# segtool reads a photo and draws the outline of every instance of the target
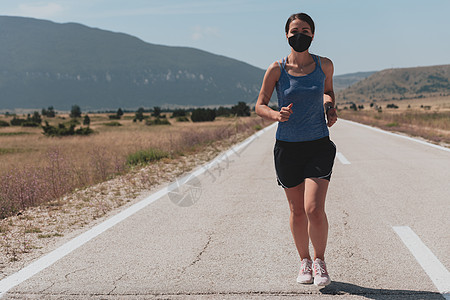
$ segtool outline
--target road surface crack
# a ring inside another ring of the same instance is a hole
[[[187,268],[188,268],[194,265],[201,260],[201,257],[208,247],[210,243],[212,238],[211,234],[208,235],[208,240],[201,251],[198,253],[196,257],[188,266],[184,267],[181,273],[182,274],[184,274]]]
[[[116,289],[117,288],[117,284],[123,277],[127,275],[127,273],[122,274],[119,278],[118,277],[115,281],[114,279],[113,286],[114,286],[112,290],[111,291],[107,293],[107,295],[111,295]]]
[[[67,280],[70,275],[72,275],[77,272],[85,270],[90,268],[92,266],[87,266],[89,267],[86,267],[74,270],[75,271],[70,272],[65,275],[64,276],[66,280]]]
[[[52,282],[51,285],[40,291],[40,293],[44,293],[51,288],[56,284],[56,282]]]

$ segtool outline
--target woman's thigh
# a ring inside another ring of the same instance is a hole
[[[325,207],[325,200],[328,188],[329,181],[325,179],[313,178],[305,178],[304,195],[304,203],[305,211],[310,212],[319,210],[320,211],[324,211]]]
[[[304,208],[305,198],[305,181],[302,182],[302,183],[294,187],[290,188],[284,188],[284,190],[288,200],[290,209],[293,212],[305,212],[305,206]]]

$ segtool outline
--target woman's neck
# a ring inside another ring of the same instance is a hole
[[[288,57],[288,60],[290,64],[292,64],[300,66],[304,66],[310,64],[313,60],[311,55],[307,49],[306,51],[302,52],[291,51],[291,53]]]

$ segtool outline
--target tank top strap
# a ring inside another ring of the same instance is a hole
[[[320,68],[321,68],[321,60],[319,56],[317,55],[311,54],[316,64],[317,62]]]

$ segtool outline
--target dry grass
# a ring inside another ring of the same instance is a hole
[[[350,120],[382,128],[386,130],[401,132],[414,136],[421,137],[438,144],[446,145],[450,145],[450,97],[436,97],[425,99],[416,99],[397,101],[378,102],[375,104],[381,107],[381,112],[369,107],[367,103],[364,103],[364,109],[356,111],[348,109],[340,109],[339,113],[339,117]],[[399,109],[389,109],[385,106],[390,103],[397,105]]]
[[[163,153],[171,159],[194,153],[206,145],[215,141],[232,138],[238,134],[252,128],[261,123],[260,119],[255,117],[245,118],[220,118],[214,122],[196,123],[171,121],[173,125],[147,126],[142,122],[133,123],[130,117],[119,122],[124,126],[117,127],[105,126],[108,121],[107,115],[91,115],[91,127],[96,133],[90,136],[72,136],[60,138],[50,138],[43,135],[41,129],[35,128],[9,127],[0,129],[0,208],[0,218],[13,214],[30,206],[38,205],[58,198],[78,188],[83,188],[128,172],[136,166],[127,165],[127,157],[137,152],[153,150]],[[27,132],[27,134],[12,135],[19,132]],[[49,120],[55,124],[59,120]]]

